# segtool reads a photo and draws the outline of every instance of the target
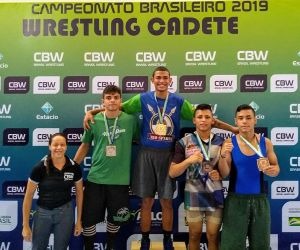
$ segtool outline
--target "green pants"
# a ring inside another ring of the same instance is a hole
[[[242,195],[229,193],[225,201],[223,217],[223,227],[221,235],[221,250],[242,250],[246,249],[246,241],[247,235],[249,242],[249,250],[270,250],[270,208],[269,203],[265,194],[253,195]]]

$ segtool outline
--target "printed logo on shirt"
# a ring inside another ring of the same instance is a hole
[[[64,181],[70,181],[74,179],[74,173],[69,172],[65,172],[64,175]]]

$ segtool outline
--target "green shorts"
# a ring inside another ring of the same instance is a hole
[[[221,237],[221,250],[246,250],[246,240],[248,235],[249,245],[249,249],[266,250],[270,250],[270,207],[266,194],[248,195],[242,195],[229,193],[225,201],[224,209],[223,226]]]

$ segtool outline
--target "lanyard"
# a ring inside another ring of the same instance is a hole
[[[109,133],[109,129],[107,119],[105,113],[104,114],[104,119],[105,127],[106,131],[109,144],[110,145],[112,145],[114,141],[116,128],[117,122],[118,120],[118,116],[116,117],[114,121],[113,130],[111,134]]]
[[[162,113],[161,112],[159,107],[158,104],[156,96],[156,94],[154,91],[154,96],[157,106],[157,107],[159,118],[160,123],[163,124],[163,118],[166,110],[168,99],[169,94],[167,94],[167,96],[165,100]]]
[[[263,155],[260,147],[258,143],[257,145],[257,149],[247,140],[242,136],[240,134],[240,137],[248,146],[249,147],[260,157],[264,157]]]
[[[206,150],[202,142],[202,141],[199,136],[197,132],[195,130],[194,134],[196,135],[198,143],[199,143],[201,150],[206,161],[210,161],[210,152],[211,142],[212,134],[210,134],[208,147],[207,150],[206,152]]]

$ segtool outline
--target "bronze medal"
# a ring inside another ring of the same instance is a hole
[[[264,171],[264,169],[270,165],[268,158],[262,157],[257,159],[257,164],[259,171]]]

